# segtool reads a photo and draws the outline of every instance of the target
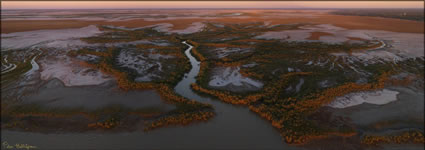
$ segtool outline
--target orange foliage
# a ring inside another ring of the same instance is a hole
[[[379,144],[404,144],[411,143],[420,144],[424,144],[425,142],[424,134],[423,132],[415,131],[408,131],[410,132],[405,132],[399,135],[387,136],[375,136],[367,135],[363,137],[361,142],[364,144],[369,145],[377,146]]]
[[[191,88],[196,91],[197,91],[214,96],[221,100],[222,101],[232,104],[241,105],[247,105],[251,102],[254,102],[258,100],[264,96],[261,94],[253,94],[246,96],[236,96],[226,91],[222,91],[214,90],[203,88],[195,83],[193,83],[192,85],[191,83]]]
[[[199,80],[204,76],[207,69],[208,69],[208,64],[209,66],[208,62],[205,61],[200,63],[200,68],[198,74],[196,78]]]
[[[315,98],[304,100],[297,106],[297,110],[299,110],[302,112],[313,112],[324,105],[328,104],[337,97],[345,95],[352,92],[364,91],[380,89],[384,88],[385,83],[388,79],[389,73],[383,73],[382,75],[378,77],[378,81],[375,83],[361,84],[351,83],[347,83],[343,85],[334,88],[330,88],[322,92],[317,94],[314,94],[310,97],[315,97]]]
[[[206,58],[201,54],[197,51],[197,47],[193,47],[191,51],[194,56],[199,59],[200,62],[202,62],[206,60]]]
[[[298,76],[310,75],[313,73],[311,72],[291,72],[289,73],[288,73],[281,75],[279,80],[275,82],[271,83],[273,84],[267,85],[264,89],[264,94],[272,97],[277,96],[276,92],[277,93],[278,93],[283,90],[283,89],[287,84],[291,77]]]
[[[119,121],[113,119],[115,118],[110,118],[112,119],[109,119],[103,122],[99,122],[88,124],[88,127],[91,128],[99,128],[108,129],[113,128],[120,125],[122,123]]]
[[[215,115],[215,113],[206,111],[199,111],[201,112],[190,113],[186,113],[175,115],[164,117],[149,124],[147,126],[144,131],[148,131],[157,128],[172,125],[187,125],[192,122],[195,121],[206,121],[211,118]]]
[[[176,94],[173,89],[169,87],[169,85],[162,83],[159,84],[155,83],[145,83],[133,82],[128,79],[127,73],[114,69],[112,65],[109,64],[104,60],[112,57],[112,49],[110,49],[107,54],[102,54],[103,57],[105,57],[103,61],[98,64],[94,64],[82,63],[81,64],[88,67],[95,68],[100,70],[106,74],[113,76],[116,80],[119,88],[126,91],[136,89],[154,89],[158,92],[162,99],[166,100],[168,102],[176,104],[177,103],[190,105],[194,108],[198,108],[200,110],[196,112],[184,113],[179,113],[175,116],[169,116],[153,122],[149,129],[151,129],[171,124],[181,124],[185,125],[191,121],[200,120],[206,120],[214,116],[214,112],[203,112],[202,109],[205,108],[212,108],[212,106],[208,104],[205,104],[190,100]],[[88,125],[89,127],[98,128],[112,128],[120,124],[118,123],[108,121],[106,122],[101,122],[93,123]],[[147,117],[157,116],[159,114],[137,114],[142,116]],[[196,50],[193,52],[197,53]],[[199,58],[204,58],[203,56]],[[142,48],[146,48],[145,46]]]
[[[176,103],[193,104],[201,104],[205,106],[211,107],[211,105],[207,104],[200,103],[196,101],[192,100],[189,100],[181,96],[176,95],[173,89],[168,86],[169,85],[163,84],[159,84],[157,90],[162,98],[168,100],[169,102]]]
[[[240,72],[242,76],[248,77],[252,77],[257,79],[261,79],[260,80],[264,78],[264,75],[263,74],[259,74],[254,72],[249,72],[243,69],[241,69]]]
[[[269,101],[274,101],[276,105],[268,105],[262,104],[255,106],[250,104],[249,109],[271,122],[272,126],[279,129],[284,141],[291,144],[303,144],[313,139],[326,138],[331,135],[342,136],[352,136],[357,133],[353,131],[347,132],[331,132],[319,133],[318,131],[307,128],[312,131],[305,131],[306,128],[302,128],[304,133],[300,133],[301,130],[297,132],[292,129],[303,126],[304,126],[306,122],[303,118],[304,115],[308,115],[315,111],[324,105],[330,103],[335,97],[344,95],[351,92],[378,89],[383,88],[388,79],[389,73],[384,73],[380,76],[378,78],[376,83],[364,84],[363,85],[352,83],[348,83],[334,88],[330,88],[320,93],[309,96],[310,98],[301,101],[293,98],[288,98],[283,100],[279,100],[276,93],[277,93],[287,86],[286,85],[290,78],[297,75],[308,75],[312,72],[292,72],[281,76],[279,80],[271,84],[264,88],[263,95],[268,98]],[[280,117],[276,118],[274,114],[282,114]],[[283,123],[289,123],[289,127],[285,127]],[[279,101],[286,103],[276,103]]]
[[[216,97],[225,102],[233,104],[246,105],[248,104],[248,101],[245,100],[239,96],[235,96],[230,93],[231,92],[224,91],[220,91],[207,89],[203,88],[198,85],[194,83],[190,85],[191,86],[193,90],[197,91],[211,95],[215,96]]]

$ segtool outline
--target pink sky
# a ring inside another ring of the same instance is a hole
[[[172,8],[424,8],[424,1],[344,1],[346,2],[338,1],[267,1],[269,2],[259,1],[1,1],[2,9],[88,9],[95,8],[99,9],[104,8]]]

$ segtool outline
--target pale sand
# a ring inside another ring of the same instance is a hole
[[[215,75],[213,75],[211,81],[210,79],[209,85],[215,87],[223,87],[231,84],[232,85],[242,87],[240,86],[244,86],[244,84],[247,84],[255,87],[260,88],[263,86],[263,83],[254,80],[247,77],[243,77],[239,72],[240,68],[239,67],[233,68],[228,67],[226,68],[216,68],[215,71]]]
[[[65,47],[62,45],[74,45],[85,44],[78,40],[72,40],[75,39],[93,36],[101,33],[97,27],[92,25],[86,27],[74,29],[68,29],[46,30],[41,30],[24,32],[20,32],[5,34],[1,34],[1,38],[2,42],[1,47],[2,50],[13,49],[21,49],[30,47],[35,45],[44,44],[48,46],[57,47]]]
[[[110,77],[97,70],[94,70],[89,68],[83,67],[79,65],[78,61],[70,58],[65,55],[61,57],[57,57],[55,61],[49,60],[44,60],[40,61],[41,68],[40,77],[43,80],[49,80],[55,78],[59,79],[63,82],[65,86],[74,86],[93,85],[97,85],[105,82],[112,79]]]
[[[397,100],[397,96],[399,92],[386,89],[382,89],[384,90],[375,91],[359,92],[349,94],[344,96],[338,97],[331,103],[328,106],[335,108],[343,108],[350,107],[362,104],[362,103],[366,103],[379,105],[383,105]]]

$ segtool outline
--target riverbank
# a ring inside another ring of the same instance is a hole
[[[98,148],[105,149],[126,148],[131,149],[135,148],[140,149],[172,149],[176,148],[193,149],[202,149],[206,147],[213,149],[227,148],[234,149],[299,149],[297,148],[288,146],[283,143],[279,135],[271,125],[253,113],[247,108],[237,107],[209,98],[205,98],[193,93],[189,85],[194,82],[199,69],[198,62],[190,53],[191,46],[188,44],[189,48],[184,52],[192,64],[192,68],[185,78],[176,85],[175,89],[177,93],[187,98],[196,100],[203,103],[208,103],[213,106],[217,115],[208,122],[204,123],[193,124],[189,126],[181,127],[172,126],[147,132],[104,133],[81,133],[51,134],[31,133],[19,131],[13,131],[3,130],[2,135],[2,140],[12,143],[25,143],[37,146],[44,149],[52,149],[61,148],[68,146],[77,149]]]

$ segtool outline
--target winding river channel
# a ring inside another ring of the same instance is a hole
[[[1,74],[3,74],[9,72],[13,70],[17,67],[17,65],[12,63],[8,63],[7,58],[7,56],[5,56],[4,60],[5,64],[2,64],[5,68],[1,70]]]
[[[247,107],[242,107],[224,103],[215,99],[199,96],[191,90],[190,84],[195,83],[200,66],[200,62],[194,57],[190,53],[193,47],[185,42],[181,42],[188,46],[185,54],[191,62],[192,68],[176,86],[175,91],[186,98],[213,105],[217,115],[207,122],[201,123],[197,123],[187,126],[179,126],[162,128],[148,132],[98,133],[100,132],[81,133],[61,133],[47,134],[4,130],[1,134],[2,138],[2,142],[6,141],[10,144],[26,144],[36,146],[41,149],[143,149],[284,149],[286,150],[299,149],[294,147],[286,145],[281,139],[280,135],[268,122],[249,110]]]

